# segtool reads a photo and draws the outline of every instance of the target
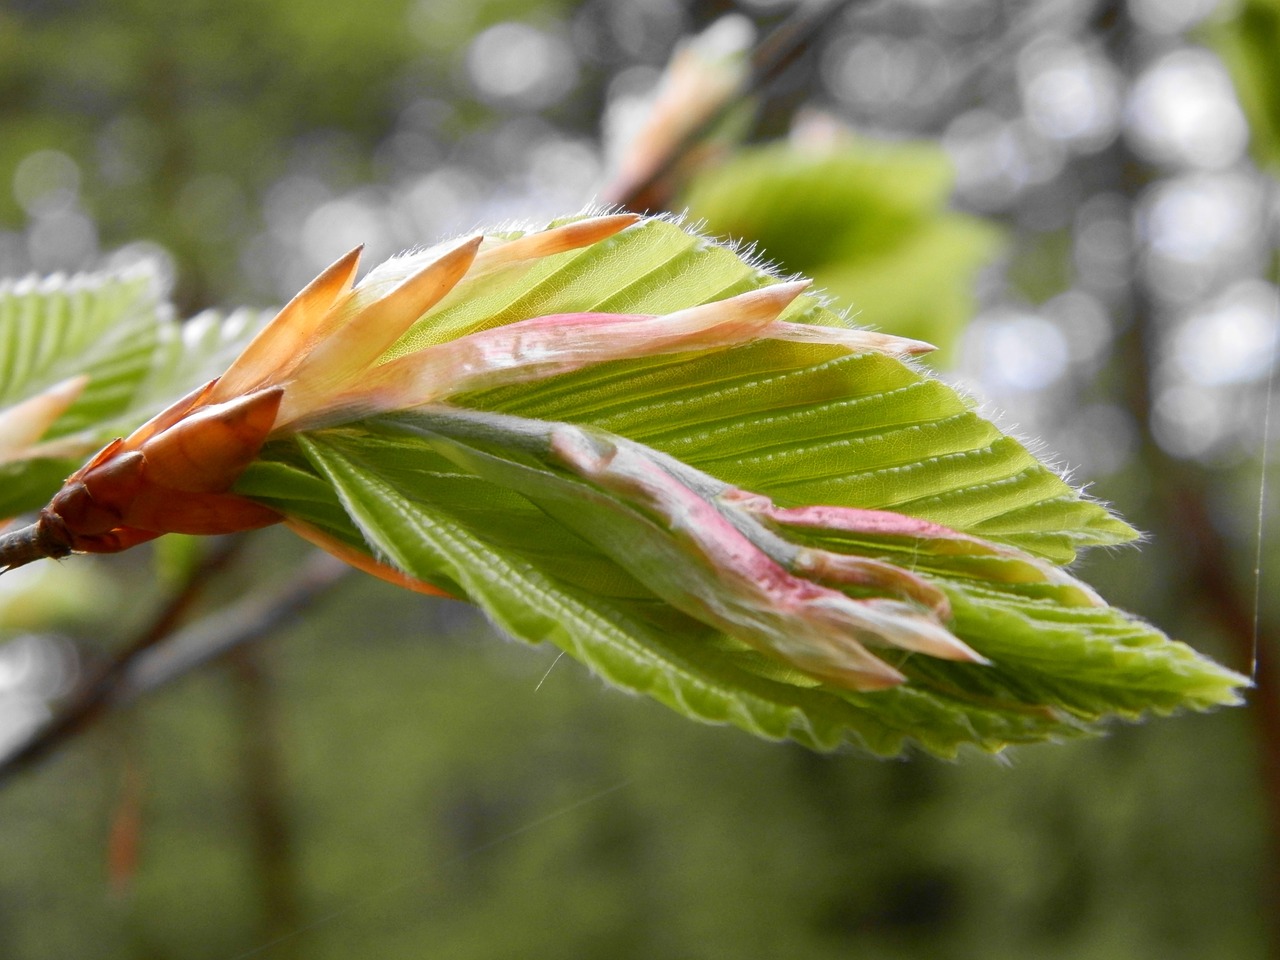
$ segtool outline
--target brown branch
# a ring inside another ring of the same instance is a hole
[[[1117,305],[1130,322],[1117,339],[1115,359],[1122,373],[1122,400],[1140,431],[1139,459],[1143,473],[1152,479],[1151,492],[1157,526],[1167,532],[1166,548],[1175,559],[1177,586],[1169,591],[1173,607],[1183,605],[1208,616],[1232,651],[1233,666],[1246,674],[1253,670],[1255,686],[1246,709],[1254,730],[1260,788],[1267,811],[1268,853],[1263,858],[1263,888],[1259,894],[1270,956],[1280,958],[1280,767],[1280,676],[1272,659],[1272,645],[1278,625],[1255,618],[1259,599],[1242,580],[1235,549],[1213,519],[1212,493],[1216,480],[1206,467],[1172,458],[1155,440],[1151,425],[1155,396],[1154,365],[1160,353],[1159,331],[1152,294],[1140,279],[1128,283],[1123,301]],[[1133,197],[1156,176],[1149,164],[1133,152],[1122,138],[1108,153],[1109,179],[1120,192]],[[1133,50],[1132,26],[1118,2],[1101,7],[1113,46],[1122,59]],[[1133,237],[1135,259],[1143,241],[1135,229]]]
[[[344,575],[349,568],[327,555],[307,563],[295,578],[266,597],[255,597],[206,618],[175,634],[174,628],[202,592],[212,574],[227,564],[238,548],[238,538],[221,542],[192,572],[183,585],[152,620],[145,630],[128,646],[81,683],[54,717],[26,740],[0,758],[0,783],[38,762],[56,748],[93,725],[110,711],[184,674],[231,648],[269,633]]]
[[[245,644],[263,638],[291,620],[317,598],[354,571],[335,557],[317,551],[302,566],[296,575],[282,586],[224,609],[197,622],[177,633],[164,644],[147,651],[132,662],[111,696],[111,706],[124,706]]]
[[[643,177],[622,187],[604,198],[607,203],[637,212],[651,212],[668,207],[672,190],[660,188],[687,157],[745,100],[768,87],[805,52],[826,26],[857,0],[828,0],[828,2],[800,5],[792,15],[756,45],[749,56],[749,71],[743,83],[727,93],[723,101],[712,109],[654,163],[653,168]]]
[[[238,548],[238,538],[228,538],[217,543],[188,574],[184,582],[135,639],[105,663],[90,671],[51,719],[27,739],[0,759],[0,783],[14,772],[38,761],[56,745],[73,736],[98,717],[129,665],[143,652],[165,637],[202,593],[210,577],[227,564]]]
[[[279,958],[301,957],[300,940],[287,935],[299,927],[302,914],[299,878],[285,786],[281,772],[284,757],[279,737],[278,706],[270,675],[262,661],[261,648],[239,645],[227,656],[234,675],[240,745],[242,801],[246,811],[256,869],[257,897],[262,910],[259,940],[274,944]]]
[[[0,534],[0,573],[17,568],[41,559],[62,559],[72,552],[65,538],[57,535],[57,527],[51,524],[47,515],[42,511],[40,517],[29,525]]]

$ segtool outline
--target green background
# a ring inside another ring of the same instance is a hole
[[[612,692],[567,658],[502,641],[474,611],[353,577],[319,601],[300,623],[230,661],[213,665],[115,716],[0,791],[0,957],[47,958],[424,957],[870,957],[1257,958],[1276,955],[1273,836],[1260,749],[1272,737],[1249,708],[1117,728],[1107,738],[941,762],[923,756],[888,762],[757,741],[735,730],[696,726],[652,702]],[[151,241],[170,253],[179,312],[281,299],[289,278],[256,270],[288,177],[318,180],[331,195],[393,183],[442,165],[472,169],[478,181],[460,228],[537,209],[510,186],[522,176],[521,129],[593,140],[609,85],[630,68],[660,66],[677,34],[731,8],[718,3],[636,5],[643,29],[621,28],[623,3],[473,3],[459,16],[443,3],[57,1],[0,8],[0,185],[33,150],[60,150],[79,166],[76,206],[95,226],[97,263],[128,242]],[[1203,546],[1180,537],[1163,490],[1192,490],[1227,549],[1210,565],[1250,600],[1260,464],[1247,452],[1173,463],[1141,427],[1135,453],[1091,488],[1153,537],[1143,550],[1089,557],[1079,572],[1114,601],[1237,669],[1248,665],[1205,593],[1226,589],[1205,575]],[[1040,301],[1071,283],[1070,229],[1029,229],[1025,207],[951,212],[941,187],[893,209],[891,190],[851,191],[850,215],[885,216],[895,229],[872,232],[824,282],[832,288],[887,258],[906,291],[902,322],[943,318],[937,339],[950,340],[982,291],[971,271],[1005,244],[1005,282]],[[170,553],[64,564],[89,571],[79,611],[58,585],[37,613],[7,613],[10,636],[35,624],[70,635],[89,659],[121,643],[163,594]],[[577,86],[540,112],[482,97],[466,77],[466,45],[482,28],[515,17],[568,39],[580,58]],[[1209,28],[1243,89],[1266,89],[1277,43],[1273,3],[1250,2],[1248,17]],[[226,602],[284,576],[304,555],[289,536],[268,531],[213,589]],[[1131,404],[1133,344],[1122,336],[1087,391],[1062,404],[1062,417],[1100,396]],[[813,63],[765,104],[752,135],[767,138],[797,101],[832,102]],[[1007,29],[1013,5],[990,4],[985,58],[992,90],[1027,37]],[[0,251],[16,273],[30,266],[19,250],[37,217],[0,189]],[[1275,162],[1267,97],[1246,95],[1260,161]],[[944,103],[896,132],[915,139],[936,137],[957,105]],[[890,332],[927,335],[889,320],[895,299],[878,285],[861,307]],[[1161,173],[1117,156],[1130,200]],[[136,865],[121,860],[109,837],[136,818]],[[1112,190],[1092,168],[1045,190]],[[1101,16],[1080,31],[1090,43],[1114,44],[1114,23]],[[1277,606],[1262,580],[1261,641],[1270,645]],[[961,51],[985,39],[971,33],[937,35]],[[692,188],[709,209],[727,179]],[[417,135],[416,160],[387,147]],[[935,257],[923,240],[964,237]],[[786,262],[784,230],[763,254]],[[765,27],[781,12],[745,8]],[[798,255],[794,270],[825,266]]]

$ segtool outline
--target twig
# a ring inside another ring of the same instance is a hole
[[[606,199],[610,203],[641,213],[663,205],[655,195],[657,186],[668,177],[699,143],[703,140],[744,100],[765,88],[801,55],[829,22],[857,0],[822,0],[799,6],[791,16],[757,44],[749,58],[749,72],[743,83],[727,94],[723,102],[671,146],[670,150],[656,162],[650,172]]]
[[[288,621],[317,597],[352,572],[352,568],[327,554],[317,552],[307,560],[295,577],[271,593],[253,597],[211,615],[177,633],[166,643],[146,652],[131,663],[113,692],[110,703],[114,707],[124,706],[244,644],[261,638]]]
[[[14,569],[43,558],[58,559],[66,557],[72,552],[65,540],[55,535],[56,526],[51,525],[44,511],[35,522],[24,527],[0,533],[0,572]]]
[[[39,760],[54,746],[77,733],[81,728],[94,720],[103,709],[129,665],[142,653],[166,637],[203,591],[210,577],[229,562],[239,547],[240,538],[226,538],[216,544],[190,572],[181,587],[157,613],[150,623],[130,644],[92,672],[81,682],[49,722],[0,759],[0,784],[12,773]]]
[[[299,927],[302,910],[297,861],[283,768],[285,759],[280,740],[278,705],[269,673],[262,661],[262,648],[240,644],[227,657],[235,678],[236,709],[239,731],[242,796],[256,869],[257,900],[261,905],[260,941],[281,943],[275,952],[280,960],[301,957],[301,940],[286,936]]]
[[[1159,479],[1150,486],[1158,524],[1168,531],[1180,581],[1170,593],[1182,603],[1208,615],[1235,652],[1233,667],[1247,672],[1253,664],[1255,685],[1247,710],[1254,725],[1261,793],[1265,804],[1269,846],[1261,896],[1269,956],[1280,958],[1280,913],[1274,907],[1280,896],[1280,739],[1274,734],[1280,727],[1280,677],[1272,660],[1271,640],[1277,625],[1256,620],[1256,607],[1233,564],[1234,549],[1212,519],[1211,492],[1215,483],[1204,467],[1176,460],[1161,448],[1151,430],[1155,393],[1153,368],[1159,353],[1158,330],[1150,291],[1138,280],[1127,285],[1127,312],[1131,322],[1117,339],[1115,357],[1123,375],[1123,400],[1140,432],[1139,457],[1146,475]],[[1148,184],[1151,167],[1121,139],[1110,151],[1110,178],[1120,191],[1131,197]],[[1118,1],[1101,6],[1099,14],[1108,17],[1114,45],[1122,56],[1133,48],[1132,27]]]
[[[320,592],[332,585],[350,569],[325,554],[308,561],[296,578],[268,596],[252,598],[178,632],[161,644],[201,591],[210,574],[227,563],[238,547],[237,539],[221,543],[194,572],[183,587],[137,639],[79,687],[60,711],[29,738],[0,759],[0,785],[97,721],[112,708],[128,703],[236,646],[269,633]]]

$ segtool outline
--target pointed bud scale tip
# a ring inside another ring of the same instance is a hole
[[[413,318],[387,343],[388,347],[423,314],[433,306],[458,283],[470,268],[484,239],[482,235],[477,235],[462,242],[404,280],[385,296],[368,308],[369,313],[377,310],[379,315],[386,314],[402,318],[408,316]]]
[[[926,342],[873,331],[778,321],[764,332],[765,336],[772,339],[804,343],[817,343],[844,347],[854,353],[875,352],[901,357],[919,355],[935,351],[935,346]]]
[[[286,397],[279,415],[278,426],[282,427],[300,420],[330,404],[335,396],[358,385],[376,360],[401,337],[429,310],[454,288],[472,266],[483,237],[477,236],[460,243],[426,264],[373,302],[359,305],[352,319],[320,343],[295,367]],[[359,298],[363,288],[358,288],[355,295]]]
[[[738,304],[740,308],[762,317],[770,313],[775,318],[802,293],[811,286],[812,282],[808,278],[771,285],[731,298],[730,302]]]
[[[639,221],[641,217],[635,214],[625,213],[590,218],[574,222],[558,227],[520,237],[485,251],[482,255],[483,266],[489,267],[527,259],[540,258],[592,245],[616,234]]]
[[[884,641],[892,646],[940,659],[987,665],[991,662],[967,645],[934,619],[922,615],[908,605],[894,600],[868,599],[853,601],[863,608],[862,613],[881,624],[879,631]]]
[[[906,682],[906,677],[897,671],[892,671],[892,674],[884,675],[879,674],[871,675],[861,673],[853,674],[849,678],[851,688],[861,692],[872,692],[889,689],[899,686]]]
[[[207,382],[160,412],[135,430],[122,442],[127,449],[134,450],[139,449],[143,443],[151,437],[167,429],[180,420],[192,410],[208,402],[210,397],[220,381],[216,379]]]
[[[216,493],[226,491],[257,455],[274,423],[284,391],[282,387],[272,387],[223,403],[203,407],[142,445],[141,451],[146,460],[146,479],[162,487],[185,492]]]
[[[662,328],[673,333],[682,332],[688,334],[728,327],[729,331],[721,331],[718,336],[705,339],[704,346],[727,345],[756,334],[760,328],[773,322],[810,284],[808,279],[767,286],[745,293],[667,314],[662,319]]]
[[[121,438],[115,438],[108,443],[100,450],[83,466],[73,474],[71,479],[75,479],[83,475],[87,472],[104,463],[121,452],[125,450],[125,440]]]
[[[810,674],[834,685],[860,692],[875,692],[900,686],[907,682],[907,677],[895,668],[862,649],[862,655],[847,658],[846,662],[820,665],[810,662],[805,665],[795,664]],[[850,641],[849,646],[861,646]],[[846,655],[851,652],[846,648]]]
[[[323,271],[290,301],[257,335],[224,373],[209,398],[209,402],[218,403],[268,384],[281,382],[305,353],[306,347],[321,334],[321,327],[332,307],[352,288],[363,248],[362,244],[348,252]]]

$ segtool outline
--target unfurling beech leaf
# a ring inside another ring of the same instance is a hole
[[[536,233],[470,237],[387,262],[356,285],[357,252],[337,261],[278,315],[221,375],[101,452],[71,477],[32,526],[6,539],[0,558],[11,565],[70,552],[112,552],[167,532],[218,533],[284,521],[300,534],[362,568],[407,586],[471,599],[513,637],[552,641],[619,686],[646,693],[690,716],[826,748],[848,741],[888,754],[913,741],[946,756],[968,742],[986,749],[1090,731],[1102,718],[1235,703],[1244,680],[1115,608],[1063,569],[1080,547],[1130,540],[1132,529],[1075,491],[941,383],[904,361],[923,344],[855,329],[808,294],[675,223],[623,215],[568,221]]]

